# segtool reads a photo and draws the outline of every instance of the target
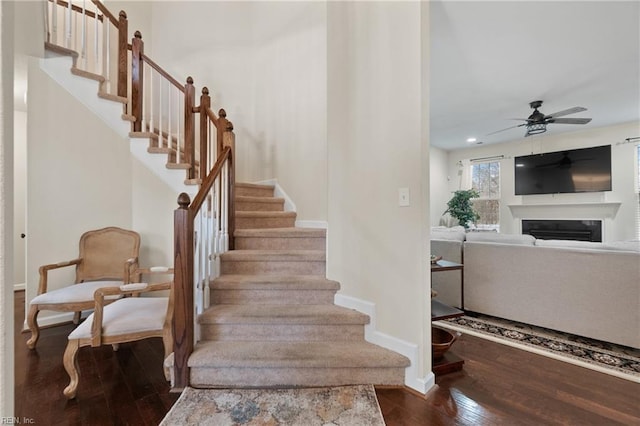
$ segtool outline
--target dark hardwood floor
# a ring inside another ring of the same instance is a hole
[[[451,349],[466,360],[464,371],[438,377],[436,386],[425,398],[403,389],[376,389],[378,398],[387,425],[596,425],[640,425],[640,384],[635,383],[470,336],[464,334]],[[25,343],[29,334],[20,333],[24,318],[24,292],[17,292],[15,299],[15,387],[16,403],[15,416],[30,419],[37,425],[157,425],[179,396],[170,393],[162,371],[162,344],[160,338],[122,345],[116,353],[110,347],[81,348],[78,358],[81,376],[77,399],[69,401],[61,393],[69,380],[61,362],[71,324],[43,330],[37,349],[30,352]]]

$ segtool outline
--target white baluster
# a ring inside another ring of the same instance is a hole
[[[94,50],[93,60],[94,62],[94,72],[98,74],[100,72],[99,59],[100,58],[99,53],[99,10],[96,5],[94,8],[95,17],[94,22],[94,44],[93,42]],[[104,22],[105,17],[103,17]]]
[[[172,117],[171,113],[172,103],[172,92],[174,89],[173,85],[169,81],[168,85],[167,98],[167,133],[168,147],[173,149],[172,132]]]
[[[150,70],[150,74],[149,95],[149,132],[153,132],[154,124],[153,109],[154,111],[153,105],[154,107],[153,94],[154,96],[153,87],[153,77],[155,73],[149,66]],[[144,128],[143,131],[145,131]]]
[[[86,0],[83,0],[82,7],[82,15],[81,20],[82,18],[81,26],[82,24],[81,30],[82,28],[81,35],[81,43],[80,56],[86,71],[88,67],[86,55]]]
[[[56,7],[56,3],[52,3],[51,6],[51,27],[52,37],[50,41],[54,44],[58,45],[58,33],[57,29],[58,25],[57,26],[58,18],[58,8]]]
[[[102,27],[106,29],[105,42],[105,46],[103,50],[103,58],[104,56],[103,65],[103,76],[105,77],[106,85],[106,89],[109,93],[111,88],[110,67],[110,26],[111,25],[107,24]]]
[[[50,26],[49,7],[49,1],[45,1],[44,3],[43,1],[45,22],[44,21],[45,26],[46,42],[51,42]]]
[[[69,1],[67,11],[65,23],[66,23],[65,28],[66,31],[65,36],[65,47],[70,48],[71,48],[72,20],[72,3],[73,2]]]

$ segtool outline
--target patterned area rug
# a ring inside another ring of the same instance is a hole
[[[559,332],[512,321],[481,315],[466,316],[433,323],[440,326],[502,343],[602,372],[640,383],[640,350]]]
[[[185,389],[170,411],[161,423],[161,426],[186,425],[213,425],[217,426],[236,425],[299,425],[303,426],[320,425],[385,425],[377,400],[373,385],[359,385],[326,388],[261,389]]]

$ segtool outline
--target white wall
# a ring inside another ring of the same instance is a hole
[[[280,184],[295,201],[300,220],[326,220],[326,66],[325,5],[319,2],[154,2],[152,12],[152,34],[145,46],[155,60],[182,82],[188,75],[193,76],[198,96],[204,85],[210,89],[214,111],[224,107],[234,125],[236,136],[237,180],[250,182],[277,178]],[[180,31],[166,31],[168,27],[180,27]]]
[[[326,5],[322,2],[302,2],[293,7],[291,3],[257,2],[256,11],[262,22],[280,22],[285,15],[287,19],[281,28],[264,28],[265,35],[256,42],[253,101],[255,130],[259,133],[259,143],[251,148],[260,153],[263,169],[252,176],[253,180],[275,177],[295,203],[299,220],[326,220],[327,196],[327,96]]]
[[[568,212],[567,205],[581,203],[602,203],[621,202],[620,206],[613,218],[604,217],[603,241],[636,239],[635,226],[636,202],[634,172],[635,144],[618,144],[627,138],[637,136],[640,129],[640,123],[632,122],[620,125],[582,130],[554,135],[550,132],[541,135],[520,139],[509,143],[490,145],[474,148],[449,152],[448,159],[448,174],[453,177],[458,171],[457,161],[461,161],[465,163],[463,181],[468,181],[469,159],[498,155],[504,155],[505,159],[501,160],[501,193],[500,228],[503,233],[521,233],[520,218],[513,215],[509,205],[549,204],[548,213],[531,213],[531,215],[544,215],[551,214],[559,218],[598,219],[597,214],[591,207],[572,207]],[[559,194],[516,196],[514,188],[514,157],[523,155],[612,144],[612,191],[593,193]],[[450,192],[458,189],[458,182],[453,179],[449,184]],[[545,217],[526,217],[532,219]]]
[[[430,179],[430,219],[431,226],[438,226],[445,210],[447,208],[446,204],[451,197],[450,186],[450,182],[455,182],[457,179],[457,171],[451,173],[448,168],[448,152],[439,148],[431,146],[429,151],[430,157],[429,165]]]
[[[14,139],[13,143],[14,155],[14,181],[13,203],[14,221],[14,232],[12,233],[14,248],[14,284],[20,285],[25,283],[25,260],[26,240],[20,237],[21,232],[26,234],[26,193],[27,187],[26,182],[27,178],[26,169],[27,161],[26,157],[27,149],[27,112],[14,110]]]
[[[423,118],[428,116],[428,111],[423,111],[421,64],[421,3],[393,2],[329,2],[327,15],[328,89],[327,114],[328,138],[328,215],[329,221],[328,276],[341,282],[340,293],[376,303],[377,327],[379,331],[416,344],[421,350],[418,371],[423,375],[430,370],[430,354],[421,351],[430,348],[428,318],[428,274],[426,270],[428,251],[426,228],[429,214],[422,194],[428,194],[428,173],[422,173],[429,163],[423,158],[429,141],[421,137]],[[398,188],[410,188],[411,207],[398,207]]]
[[[13,210],[12,206],[13,184],[13,72],[14,11],[12,2],[0,2],[0,68],[2,72],[0,76],[0,227],[2,230],[0,240],[0,412],[3,417],[11,417],[14,412],[14,372],[13,281],[12,241],[13,227]]]

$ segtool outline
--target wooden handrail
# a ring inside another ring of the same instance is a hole
[[[47,0],[53,3],[55,3],[66,8],[68,8],[69,7],[69,3],[63,0]],[[71,7],[72,11],[79,13],[83,13],[83,8],[79,6],[72,4]],[[93,12],[85,9],[84,14],[89,17],[96,19],[96,14]],[[98,15],[97,18],[99,21],[103,21],[103,17],[100,15]]]
[[[231,148],[227,146],[223,149],[211,171],[203,181],[199,191],[191,202],[189,209],[190,211],[195,212],[199,210],[206,199],[207,193],[211,190],[216,178],[220,175],[225,162],[231,157]]]
[[[155,70],[162,76],[170,82],[177,88],[184,93],[185,89],[183,85],[179,82],[149,57],[146,54],[142,53],[141,56],[145,63],[152,67]]]
[[[98,0],[91,0],[93,4],[95,4],[98,9],[109,19],[114,26],[118,27],[119,22],[117,18]]]
[[[205,111],[206,114],[216,127],[217,129],[218,125],[218,118],[214,112],[209,108],[206,108]]]

